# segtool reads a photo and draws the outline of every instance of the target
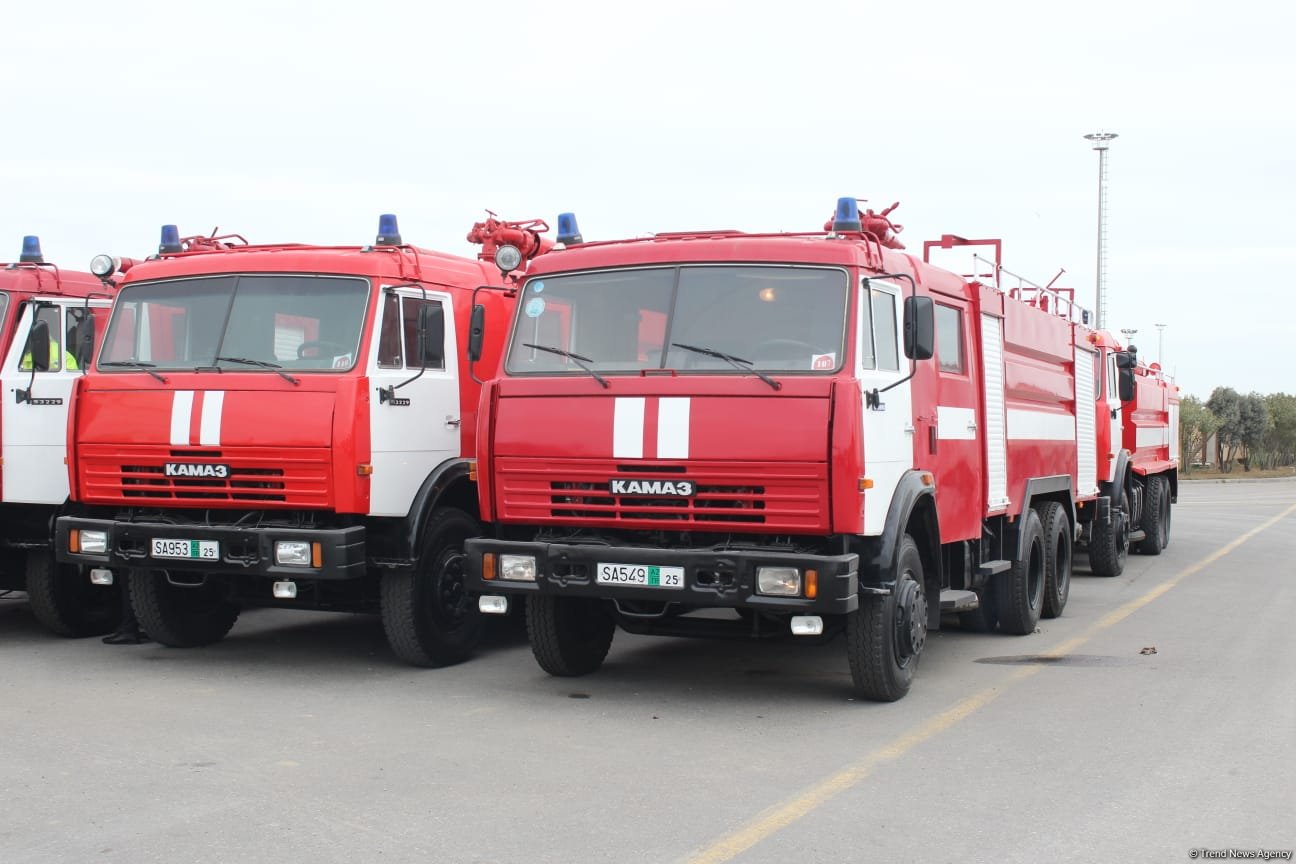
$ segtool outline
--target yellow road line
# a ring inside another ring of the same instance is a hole
[[[1039,672],[1044,666],[1034,665],[1015,670],[1001,685],[982,690],[962,700],[917,728],[865,756],[792,798],[765,810],[746,825],[686,859],[689,864],[723,864],[781,830],[791,825],[839,794],[857,785],[872,774],[879,765],[896,760],[918,746],[959,723],[992,702],[1007,689]],[[1184,579],[1211,565],[1296,511],[1294,503],[1274,517],[1239,536],[1200,561],[1188,567],[1144,594],[1124,604],[1095,623],[1080,635],[1060,644],[1043,655],[1049,657],[1061,657],[1073,652],[1101,632],[1113,626],[1169,591]]]

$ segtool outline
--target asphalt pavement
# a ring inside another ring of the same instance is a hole
[[[1168,550],[1158,557],[1132,556],[1122,577],[1104,580],[1078,569],[1065,615],[1022,637],[943,630],[931,636],[910,696],[889,706],[854,700],[842,640],[816,647],[634,637],[619,632],[604,669],[579,680],[551,678],[538,669],[518,628],[499,625],[475,660],[452,668],[428,671],[404,666],[389,653],[376,618],[278,610],[248,611],[223,643],[194,651],[57,639],[40,630],[21,599],[0,600],[0,807],[0,863],[55,862],[568,862],[1097,862],[1212,860],[1201,852],[1296,850],[1296,481],[1250,484],[1183,484]]]

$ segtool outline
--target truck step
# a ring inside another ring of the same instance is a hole
[[[980,574],[988,576],[1008,571],[1011,567],[1011,562],[1007,560],[994,560],[981,563],[978,569]]]
[[[979,607],[979,597],[974,591],[966,590],[943,589],[940,596],[940,607],[942,613],[972,611]]]

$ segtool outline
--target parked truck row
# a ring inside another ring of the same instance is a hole
[[[559,216],[555,241],[544,222],[481,221],[468,235],[481,251],[472,259],[408,246],[385,215],[374,244],[352,247],[247,244],[241,237],[183,237],[170,225],[149,260],[98,258],[77,302],[9,288],[5,390],[19,393],[22,347],[42,358],[54,350],[45,302],[79,309],[76,369],[31,369],[23,399],[4,406],[5,529],[28,523],[27,540],[5,538],[6,562],[20,548],[27,558],[6,587],[57,585],[67,607],[112,611],[124,583],[143,628],[162,644],[188,648],[221,640],[246,606],[271,606],[379,613],[394,654],[415,665],[439,666],[468,657],[487,614],[524,614],[534,657],[552,675],[586,675],[601,666],[617,629],[646,634],[841,642],[859,694],[888,702],[907,693],[929,632],[956,616],[963,627],[1023,635],[1066,608],[1074,551],[1083,546],[1095,574],[1119,576],[1130,548],[1156,555],[1168,542],[1178,463],[1177,388],[1091,320],[1069,292],[1011,279],[998,241],[945,236],[907,254],[889,217],[842,198],[824,230],[799,233],[685,232],[585,243],[571,213]],[[45,495],[17,514],[10,493],[10,419],[32,399],[62,399],[63,440],[46,421],[23,482]],[[967,276],[934,263],[967,247],[994,251]],[[45,272],[23,260],[16,272]]]

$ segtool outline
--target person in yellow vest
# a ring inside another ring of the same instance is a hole
[[[54,371],[59,369],[58,362],[61,354],[63,364],[61,368],[68,370],[75,371],[79,368],[74,357],[67,352],[61,350],[61,345],[52,339],[49,344],[49,370]],[[32,361],[31,352],[26,352],[20,362],[20,370],[25,371],[32,371]]]

